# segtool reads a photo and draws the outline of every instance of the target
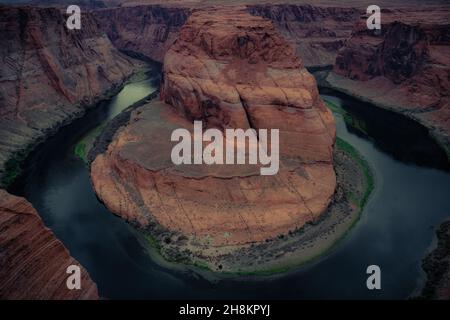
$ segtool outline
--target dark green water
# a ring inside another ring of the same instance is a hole
[[[371,108],[328,92],[322,96],[344,107],[348,111],[347,120],[352,119],[353,125],[347,126],[341,115],[336,115],[338,136],[349,142],[363,154],[373,168],[376,180],[376,187],[360,220],[347,237],[325,256],[288,274],[272,278],[241,278],[211,282],[191,272],[176,271],[162,267],[153,261],[139,242],[135,232],[129,225],[109,212],[97,199],[92,189],[87,168],[73,153],[73,148],[79,139],[121,110],[153,91],[155,87],[149,80],[128,84],[118,96],[109,103],[88,113],[85,117],[62,129],[59,133],[36,150],[27,160],[25,173],[12,190],[30,200],[46,223],[71,252],[86,268],[98,286],[100,294],[107,298],[148,298],[155,299],[178,298],[243,298],[266,299],[365,298],[372,299],[407,298],[422,281],[421,260],[434,238],[434,228],[450,215],[450,174],[444,170],[447,165],[444,154],[427,135],[426,130],[412,122],[388,112]],[[372,264],[380,265],[382,274],[382,291],[369,291],[366,287],[366,267]]]

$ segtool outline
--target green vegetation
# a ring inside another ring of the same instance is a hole
[[[74,150],[74,154],[84,162],[87,163],[87,157],[88,153],[94,142],[96,137],[101,133],[105,125],[101,125],[92,130],[87,134],[75,145]]]
[[[328,100],[324,100],[327,106],[333,113],[338,114],[342,116],[345,123],[349,126],[353,128],[366,135],[368,135],[366,125],[366,123],[360,119],[357,118],[352,116],[345,110],[341,107]]]
[[[159,244],[154,237],[149,234],[145,233],[143,235],[150,247],[157,251],[157,253],[161,255],[161,248]]]
[[[350,226],[340,238],[325,249],[309,257],[305,260],[298,263],[294,263],[287,265],[274,266],[264,269],[245,270],[239,269],[235,271],[227,272],[223,272],[220,274],[231,276],[270,276],[287,272],[300,265],[315,259],[336,246],[338,242],[346,236],[359,219],[364,207],[368,201],[369,197],[375,186],[374,176],[369,164],[359,152],[350,144],[337,136],[336,143],[336,148],[354,160],[361,169],[364,176],[364,189],[359,192],[347,190],[346,195],[348,201],[358,207],[358,213],[353,220]],[[163,249],[159,243],[150,235],[146,234],[145,236],[150,247],[155,249],[157,253],[169,262],[193,266],[203,270],[212,271],[206,262],[194,259],[185,255],[174,257],[168,259],[166,255],[162,253]],[[342,108],[327,101],[328,107],[335,113],[342,115],[351,126],[354,122],[351,116]]]
[[[76,144],[74,151],[74,153],[77,157],[81,159],[85,162],[86,162],[87,154],[86,148],[86,144],[84,141],[80,141],[80,142]]]
[[[2,178],[2,185],[8,186],[13,183],[20,174],[21,173],[21,169],[20,164],[22,162],[15,158],[8,160],[5,165],[5,173],[3,177]]]
[[[33,145],[28,145],[22,150],[18,152],[12,157],[7,160],[4,167],[4,173],[1,177],[1,184],[0,182],[1,187],[6,188],[12,184],[22,173],[22,164],[26,158],[33,149]]]
[[[343,115],[346,114],[346,111],[341,107],[337,105],[330,101],[326,100],[324,100],[328,108],[334,113]]]
[[[324,251],[315,255],[299,264],[307,263],[318,257],[338,244],[340,240],[344,238],[353,227],[359,219],[362,212],[375,186],[375,180],[370,165],[358,151],[350,144],[337,136],[336,143],[336,148],[351,157],[358,165],[361,169],[364,175],[365,187],[362,195],[358,196],[355,192],[349,191],[346,194],[348,200],[359,207],[359,212],[357,218],[355,218],[351,225],[338,241],[335,242]],[[241,271],[226,273],[230,275],[247,276],[269,276],[286,272],[298,266],[297,264],[280,267],[275,267],[266,269],[247,271]],[[337,113],[345,112],[344,110],[336,106],[333,108],[338,108]]]
[[[350,191],[345,194],[351,202],[357,205],[362,209],[366,203],[374,187],[374,177],[368,163],[360,153],[350,144],[341,138],[337,137],[336,142],[336,147],[345,153],[358,163],[362,170],[365,177],[365,180],[367,185],[365,189],[364,194],[360,197],[355,193]],[[332,101],[325,100],[326,105],[332,112],[336,114],[340,114],[343,118],[345,123],[355,129],[363,133],[367,134],[367,130],[364,122],[358,119],[353,117],[349,114],[341,107],[331,102]]]
[[[361,196],[353,192],[347,192],[346,195],[349,201],[359,207],[359,212],[348,229],[340,238],[325,249],[301,262],[282,266],[276,266],[264,269],[246,270],[239,270],[228,272],[222,272],[221,274],[228,276],[271,276],[287,272],[292,269],[315,259],[337,245],[340,240],[344,238],[356,223],[358,221],[364,207],[368,200],[370,195],[374,188],[375,184],[374,177],[369,164],[359,152],[350,144],[341,138],[337,138],[335,147],[353,159],[359,166],[363,172],[365,183]],[[193,266],[199,269],[215,272],[208,266],[208,264],[200,260],[192,259],[191,257],[184,255],[173,258],[168,258],[167,255],[163,254],[163,249],[155,238],[148,234],[143,234],[150,247],[154,249],[157,253],[167,261],[173,263]]]
[[[370,195],[374,188],[375,184],[374,177],[372,172],[368,163],[360,153],[350,144],[344,140],[338,137],[336,140],[336,147],[351,157],[355,161],[356,161],[361,168],[363,172],[365,179],[366,187],[360,199],[352,192],[347,194],[351,201],[355,201],[358,206],[362,209],[365,205]]]

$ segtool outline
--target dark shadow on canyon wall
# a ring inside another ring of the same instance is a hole
[[[323,95],[331,94],[337,97],[346,98],[341,100],[342,106],[344,110],[349,112],[344,115],[345,122],[349,131],[361,137],[371,140],[378,149],[391,155],[397,160],[407,163],[449,171],[450,171],[450,165],[446,153],[430,135],[428,129],[415,121],[397,113],[379,108],[369,103],[363,102],[344,94],[328,88],[320,88],[320,93]]]

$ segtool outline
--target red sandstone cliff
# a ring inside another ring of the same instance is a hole
[[[203,247],[202,255],[209,255],[215,246],[237,245],[264,241],[302,226],[309,221],[316,220],[327,207],[334,192],[336,182],[332,159],[335,130],[333,117],[320,99],[314,77],[308,73],[289,45],[277,32],[271,22],[237,9],[210,9],[195,11],[183,27],[178,38],[165,57],[161,98],[166,102],[153,102],[135,111],[127,125],[117,133],[106,153],[99,155],[92,164],[91,175],[94,187],[98,195],[113,212],[151,232],[158,226],[187,237],[192,247]],[[220,129],[229,128],[280,129],[280,172],[274,176],[261,176],[257,167],[249,165],[174,165],[170,158],[172,144],[170,137],[173,130],[182,127],[192,131],[192,120],[202,120],[207,126]]]
[[[67,275],[66,270],[69,265],[81,265],[72,257],[64,246],[44,224],[31,204],[24,199],[8,194],[5,190],[0,190],[0,299],[98,299],[97,287],[91,279],[85,269],[81,267],[81,290],[69,290],[66,285]]]
[[[354,8],[318,7],[307,5],[265,5],[248,5],[248,10],[251,14],[260,16],[272,21],[277,29],[291,44],[306,66],[333,66],[338,49],[342,47],[344,40],[350,36],[353,24],[359,19],[360,10]],[[144,5],[94,10],[93,14],[112,41],[118,48],[140,53],[157,61],[162,61],[165,53],[176,38],[181,27],[186,21],[191,11],[187,6],[200,7],[208,4],[189,4],[175,3],[170,5]]]
[[[265,4],[259,5],[249,5],[248,9],[250,13],[263,17],[272,21],[277,29],[286,39],[290,41],[298,56],[302,58],[303,62],[307,67],[318,66],[333,66],[338,50],[343,46],[344,42],[350,35],[354,24],[359,18],[361,10],[356,8],[334,7],[322,7],[307,5],[281,4],[277,5]]]
[[[15,157],[25,155],[30,146],[46,136],[47,132],[78,115],[82,114],[87,106],[91,105],[113,89],[117,88],[133,70],[133,62],[114,48],[105,34],[99,30],[96,22],[86,12],[82,16],[82,30],[67,30],[66,25],[67,16],[57,9],[52,8],[6,7],[0,6],[0,61],[0,173],[3,183],[12,178],[4,176],[14,171]]]
[[[107,34],[115,46],[120,49],[129,51],[143,55],[161,63],[165,53],[175,39],[181,27],[185,22],[190,11],[188,8],[180,7],[166,7],[159,5],[153,6],[140,6],[113,8],[92,11],[93,15],[98,22],[100,26]]]
[[[410,10],[397,10],[393,11],[385,10],[382,14],[382,27],[381,32],[375,32],[367,29],[364,19],[356,25],[350,37],[338,55],[334,68],[334,72],[327,79],[332,86],[369,100],[383,106],[409,115],[430,128],[443,144],[450,146],[450,30],[450,7],[438,9],[431,9],[418,12]]]

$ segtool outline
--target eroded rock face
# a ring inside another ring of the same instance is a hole
[[[285,4],[277,5],[261,4],[263,5],[248,5],[247,9],[250,13],[272,21],[275,27],[294,48],[296,53],[307,67],[328,66],[333,66],[338,51],[350,35],[354,24],[359,18],[361,10],[353,8],[321,7],[306,5],[289,5]],[[205,4],[193,3],[182,4],[178,2],[173,4],[166,3],[159,5],[137,5],[93,11],[93,15],[99,22],[102,29],[108,34],[115,46],[121,49],[140,53],[157,61],[163,61],[166,52],[176,38],[181,28],[192,11],[186,6],[197,7],[205,6]]]
[[[447,221],[442,223],[436,232],[437,236],[437,247],[432,251],[423,259],[422,266],[427,275],[427,279],[420,298],[440,300],[450,300],[450,221]]]
[[[82,30],[67,30],[66,25],[66,17],[60,10],[53,8],[9,7],[0,6],[0,61],[0,173],[4,179],[4,174],[15,170],[11,167],[5,169],[5,165],[20,152],[26,154],[29,147],[46,136],[48,132],[74,117],[83,113],[86,107],[93,104],[110,91],[119,86],[125,78],[133,72],[132,61],[116,50],[104,33],[99,30],[96,23],[87,12],[82,15]]]
[[[249,5],[247,10],[251,13],[263,17],[272,21],[279,32],[290,42],[298,56],[302,58],[304,64],[308,67],[331,66],[334,64],[338,50],[343,46],[345,41],[351,34],[353,26],[359,18],[361,10],[356,8],[334,7],[326,6],[322,7],[307,5],[281,4],[276,5],[263,4],[259,5]]]
[[[85,269],[81,267],[81,290],[69,290],[66,285],[67,275],[66,270],[69,265],[81,265],[69,253],[65,247],[43,223],[40,217],[30,203],[23,198],[18,197],[8,194],[5,190],[0,190],[0,299],[98,299],[97,287]]]
[[[383,12],[381,33],[366,29],[365,20],[356,25],[351,37],[339,53],[334,68],[334,72],[328,79],[332,85],[392,109],[408,114],[428,126],[450,146],[450,97],[450,45],[449,24],[450,8],[422,10],[418,12],[410,10],[396,10]]]
[[[193,245],[224,246],[262,242],[301,227],[307,222],[317,219],[327,207],[334,192],[336,181],[332,159],[335,130],[333,117],[320,99],[314,78],[306,70],[289,45],[276,31],[271,22],[237,9],[210,9],[194,11],[183,27],[177,40],[167,53],[164,62],[164,80],[161,90],[161,102],[153,102],[135,111],[131,117],[128,125],[117,133],[107,152],[98,156],[91,166],[91,177],[97,194],[113,212],[151,232],[156,225],[187,237]],[[176,144],[169,139],[174,129],[185,128],[192,131],[193,120],[201,120],[206,128],[280,129],[280,172],[274,176],[261,176],[256,165],[174,165],[170,159],[171,149]]]
[[[93,15],[98,22],[100,26],[107,34],[113,43],[117,48],[139,54],[150,58],[161,63],[166,52],[175,39],[181,27],[186,22],[190,9],[182,7],[167,7],[159,5],[150,5],[146,6],[133,6],[91,11]]]

